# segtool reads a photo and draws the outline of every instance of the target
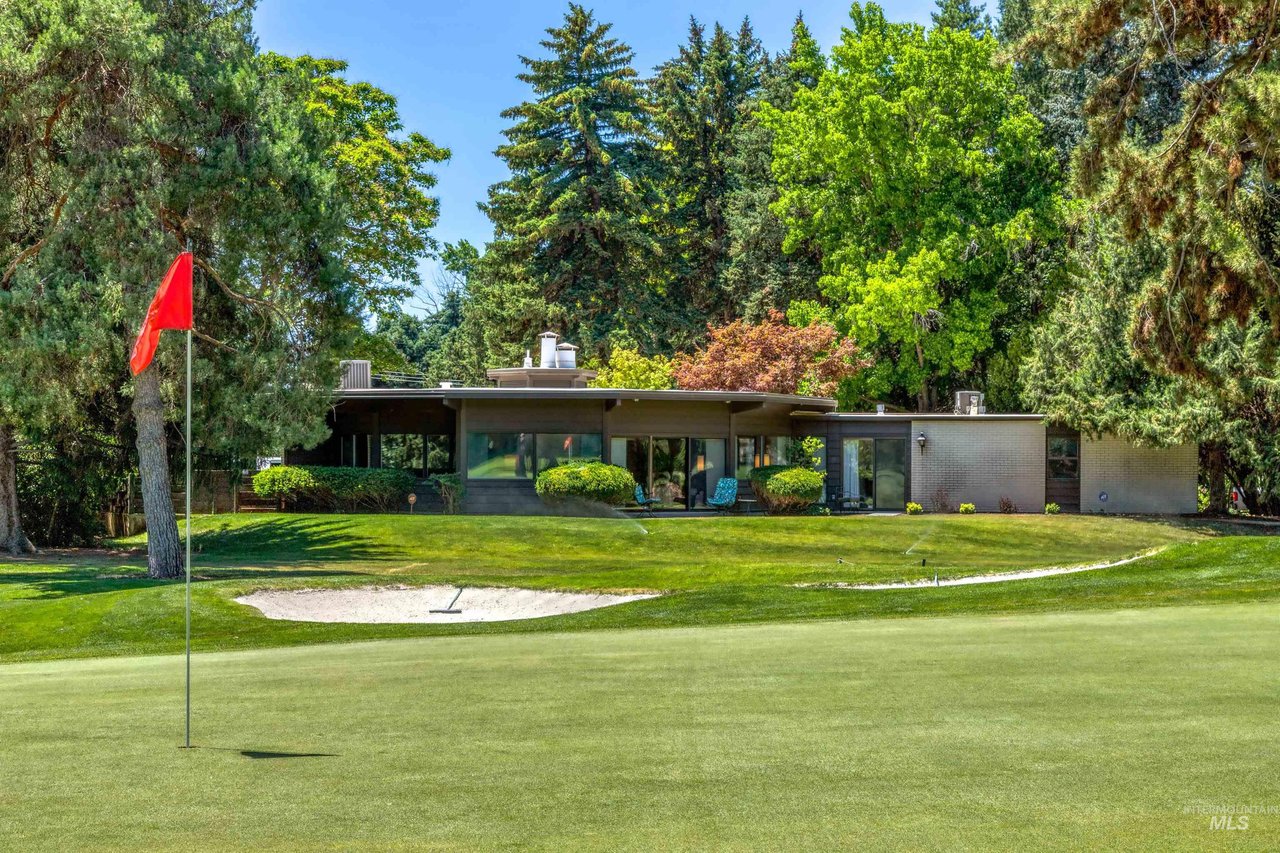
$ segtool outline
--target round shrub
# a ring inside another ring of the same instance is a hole
[[[536,492],[545,502],[553,503],[576,499],[614,506],[623,506],[633,499],[637,483],[632,474],[624,468],[599,461],[574,461],[544,470],[538,475],[535,485]]]
[[[914,502],[908,502],[906,505],[906,513],[910,515],[922,514],[924,510],[921,504]]]
[[[766,512],[773,514],[797,513],[803,511],[821,498],[824,474],[806,467],[763,466],[752,469],[749,476],[752,488]]]
[[[1045,504],[1044,513],[1051,515],[1059,514],[1061,511],[1060,505],[1054,502],[1050,502]]]
[[[957,511],[961,514],[972,514],[976,513],[976,506],[972,503],[961,503]]]

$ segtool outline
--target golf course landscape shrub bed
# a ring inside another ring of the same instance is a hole
[[[632,499],[637,484],[632,474],[623,468],[598,461],[572,461],[543,471],[538,475],[535,485],[536,492],[544,502],[557,503],[573,500],[582,500],[614,506],[622,506]]]
[[[331,511],[348,511],[363,510],[387,512],[399,508],[415,484],[415,478],[409,472],[396,469],[374,469],[318,466],[282,466],[265,469],[253,477],[253,490],[260,497],[274,499],[293,509],[315,509]]]
[[[760,466],[750,471],[750,481],[754,492],[766,511],[772,514],[792,514],[802,512],[821,498],[824,474],[805,467],[775,466]]]

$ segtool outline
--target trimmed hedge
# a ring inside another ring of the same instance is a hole
[[[399,509],[406,504],[408,494],[413,490],[416,480],[412,474],[404,470],[314,466],[282,466],[264,469],[253,477],[253,490],[259,497],[275,499],[294,508],[346,511],[367,510],[385,512]]]
[[[753,490],[766,512],[773,514],[785,514],[802,512],[821,498],[825,474],[806,467],[774,466],[757,467],[751,470],[749,477]]]
[[[546,503],[554,503],[577,499],[614,506],[622,506],[632,501],[637,483],[632,474],[624,468],[596,460],[586,461],[571,461],[539,472],[535,485],[536,492]]]

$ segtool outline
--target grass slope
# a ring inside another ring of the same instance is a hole
[[[1273,690],[1280,677],[1280,604],[1267,603],[1111,612],[450,638],[204,655],[196,658],[196,751],[181,751],[181,658],[157,657],[19,664],[0,668],[0,764],[11,783],[0,787],[0,847],[7,849],[603,849],[1204,849],[1277,849],[1280,814],[1254,815],[1246,832],[1211,831],[1201,804],[1280,804],[1273,748],[1280,735]]]
[[[198,577],[193,594],[196,649],[205,651],[410,636],[564,630],[1079,609],[1258,600],[1280,596],[1280,537],[1206,537],[1202,531],[1175,524],[1114,518],[1030,516],[662,519],[651,521],[484,517],[328,516],[225,516],[200,519]],[[182,648],[182,585],[145,579],[141,557],[75,556],[0,564],[0,661],[173,652]],[[671,595],[581,614],[520,622],[445,626],[294,623],[268,620],[232,599],[256,588],[443,582],[569,589],[659,589]],[[869,592],[794,587],[801,582],[886,580],[919,577],[921,556],[944,577],[1038,566],[1082,563],[1115,558],[1163,545],[1169,547],[1156,557],[1113,569],[1052,578],[969,587]]]

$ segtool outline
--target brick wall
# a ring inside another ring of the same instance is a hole
[[[913,420],[909,443],[912,453],[910,498],[931,512],[934,493],[940,488],[946,488],[953,509],[963,502],[974,503],[980,512],[998,511],[1000,498],[1007,495],[1023,512],[1038,512],[1043,509],[1045,490],[1045,427],[1039,420],[996,420],[977,417],[970,419]],[[922,451],[916,439],[922,433],[928,438]]]
[[[1081,447],[1081,508],[1083,512],[1144,513],[1194,513],[1197,509],[1198,449],[1192,444],[1168,448],[1147,448],[1135,446],[1120,438],[1106,436],[1097,440],[1083,439]],[[1099,500],[1100,492],[1108,492],[1108,500],[1105,504]]]

